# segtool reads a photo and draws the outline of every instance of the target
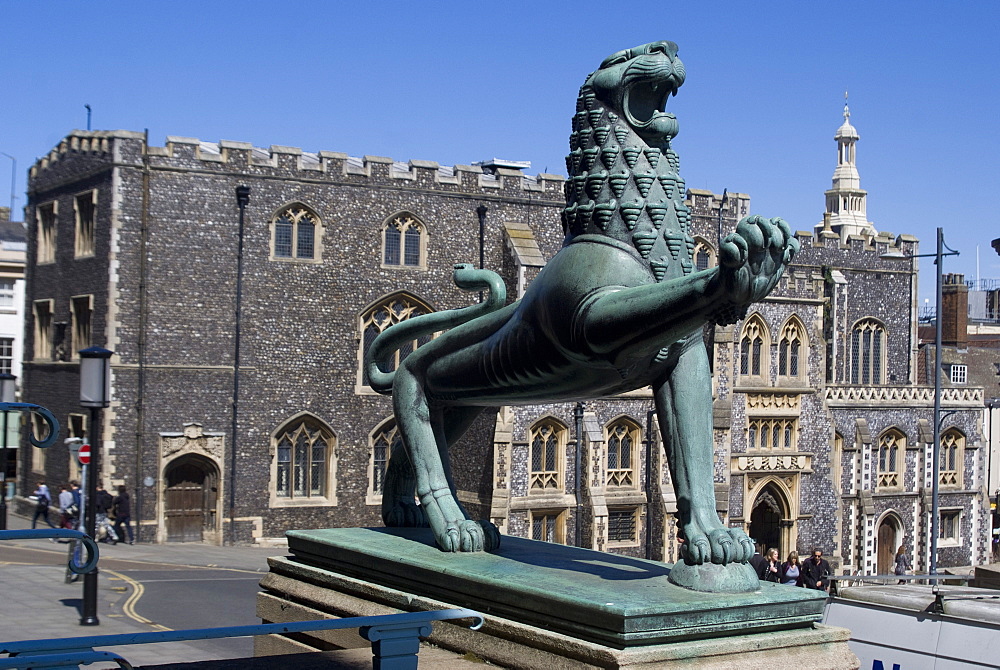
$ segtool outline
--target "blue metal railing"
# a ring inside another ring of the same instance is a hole
[[[157,643],[358,628],[361,636],[372,643],[374,670],[408,670],[417,667],[420,638],[430,636],[433,621],[473,619],[472,630],[477,630],[484,624],[484,615],[470,609],[448,609],[376,616],[184,630],[21,641],[0,643],[0,653],[7,653],[10,657],[0,659],[0,670],[23,668],[69,669],[100,661],[115,661],[123,668],[133,667],[115,652],[95,651],[94,647]]]

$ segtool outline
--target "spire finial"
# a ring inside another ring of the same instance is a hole
[[[845,95],[844,93],[845,101],[844,110],[843,114],[845,122],[849,122],[850,113],[848,105],[848,91],[849,90],[845,89]]]

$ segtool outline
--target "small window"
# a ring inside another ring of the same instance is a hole
[[[12,310],[16,309],[15,300],[15,279],[0,278],[0,310]]]
[[[961,364],[950,365],[950,380],[952,384],[959,385],[963,385],[967,384],[967,365]]]
[[[44,475],[46,472],[47,455],[48,449],[32,448],[29,450],[31,461],[32,472]],[[41,439],[47,434],[47,425],[40,415],[34,412],[29,412],[32,432],[36,438]]]
[[[40,264],[55,262],[57,202],[51,202],[39,206],[36,213],[37,225],[37,261]]]
[[[608,542],[614,544],[633,544],[637,543],[637,508],[630,508],[628,509],[610,509],[608,513]]]
[[[5,374],[11,374],[13,367],[13,351],[14,339],[7,337],[0,337],[0,373]]]
[[[759,418],[755,417],[748,420],[748,441],[747,446],[748,450],[773,451],[797,451],[797,418]]]
[[[961,509],[955,509],[953,510],[940,510],[938,536],[940,545],[951,546],[956,546],[961,544]]]
[[[95,236],[95,219],[97,196],[97,190],[76,196],[74,203],[76,220],[75,257],[93,256],[95,252],[94,242]]]
[[[533,492],[558,491],[562,489],[563,483],[562,477],[564,453],[567,431],[565,427],[553,420],[543,420],[531,428],[529,435],[530,459],[530,479],[529,490]]]
[[[87,418],[85,414],[76,414],[72,413],[68,415],[67,426],[68,437],[73,438],[78,438],[83,442],[87,442]],[[81,467],[78,460],[71,451],[69,458],[69,479],[81,480]]]
[[[41,360],[52,360],[52,300],[40,300],[35,302],[33,306],[34,326],[34,359]]]
[[[553,511],[532,511],[530,515],[531,533],[531,539],[561,544],[565,544],[565,512]]]
[[[274,439],[276,464],[274,494],[279,499],[295,499],[328,498],[331,484],[330,463],[336,444],[333,432],[318,420],[309,417],[295,420],[282,429]]]
[[[319,259],[318,246],[320,227],[319,220],[315,213],[301,205],[292,205],[284,209],[276,215],[272,221],[272,259],[284,259],[313,261]]]
[[[400,267],[421,268],[425,267],[426,234],[424,225],[411,214],[400,214],[389,220],[383,227],[383,267]]]
[[[72,357],[77,358],[79,350],[92,346],[92,295],[73,297],[71,301],[72,335]]]

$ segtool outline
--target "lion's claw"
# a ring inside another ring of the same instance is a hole
[[[786,266],[794,257],[800,246],[786,222],[779,218],[767,219],[756,215],[743,218],[737,226],[736,231],[725,238],[720,246],[719,261],[720,267],[719,274],[725,299],[734,305],[745,306],[762,299],[770,292],[782,275]]]

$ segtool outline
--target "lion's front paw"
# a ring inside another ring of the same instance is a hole
[[[739,223],[735,232],[727,236],[721,244],[719,254],[719,275],[724,299],[727,305],[717,317],[720,322],[733,322],[745,312],[746,306],[762,299],[771,291],[800,247],[786,222],[779,218],[768,219],[757,215],[743,218]]]
[[[746,562],[753,555],[753,544],[741,529],[724,527],[714,516],[704,524],[693,520],[685,525],[685,534],[684,555],[686,562],[696,565],[706,563],[724,564]]]

